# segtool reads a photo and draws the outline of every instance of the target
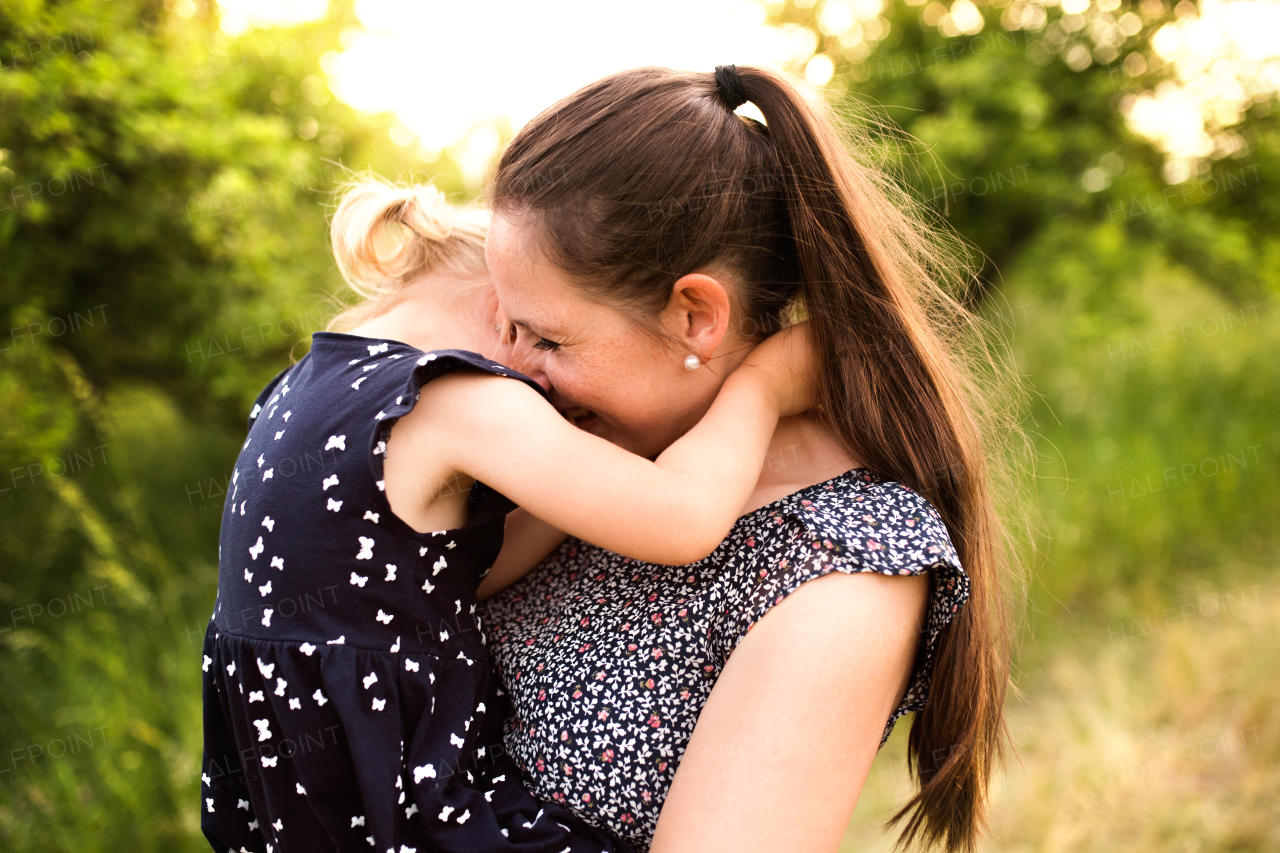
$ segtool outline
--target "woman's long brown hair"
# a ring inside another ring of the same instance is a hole
[[[735,309],[747,337],[762,336],[795,315],[808,317],[818,358],[820,412],[851,455],[879,475],[906,484],[926,497],[941,514],[971,582],[970,599],[939,637],[928,700],[911,725],[907,758],[920,788],[891,821],[902,826],[899,843],[971,852],[984,826],[989,780],[1007,739],[1002,710],[1010,673],[1009,552],[992,491],[1000,471],[990,426],[1007,408],[989,382],[1003,374],[977,319],[949,294],[962,279],[963,255],[946,232],[933,226],[892,178],[871,163],[867,139],[847,149],[830,115],[781,74],[758,67],[738,67],[745,94],[765,118],[765,125],[732,112],[711,75],[647,67],[603,78],[552,106],[524,128],[505,151],[492,184],[491,201],[495,212],[533,222],[542,252],[591,295],[632,314],[642,323],[666,306],[674,281],[693,271],[719,270],[735,285]]]

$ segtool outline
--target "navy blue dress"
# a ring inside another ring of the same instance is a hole
[[[558,804],[539,801],[527,792],[519,769],[503,751],[501,726],[509,708],[484,643],[474,590],[500,551],[510,500],[479,483],[457,498],[468,503],[467,523],[456,529],[419,534],[393,514],[383,490],[383,463],[391,424],[414,408],[424,383],[455,369],[479,370],[539,387],[532,380],[474,353],[452,350],[425,353],[402,343],[331,333],[316,333],[311,352],[268,384],[252,410],[249,434],[235,465],[223,514],[217,600],[204,642],[204,746],[201,801],[202,829],[215,849],[257,853],[342,851],[484,853],[631,850],[607,832],[585,823]]]

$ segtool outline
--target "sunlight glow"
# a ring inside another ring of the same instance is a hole
[[[554,3],[502,0],[474,3],[359,0],[355,10],[365,29],[343,40],[346,49],[327,63],[332,88],[338,97],[355,107],[372,112],[395,111],[406,134],[415,135],[425,158],[447,148],[459,158],[468,182],[478,182],[501,141],[496,129],[514,131],[557,99],[606,74],[647,64],[711,71],[717,64],[781,63],[808,59],[815,46],[797,45],[791,35],[765,25],[765,7],[748,0],[650,0],[644,3],[601,3],[594,0],[564,0]]]
[[[1226,156],[1243,149],[1243,139],[1226,129],[1239,122],[1248,106],[1277,96],[1280,85],[1280,0],[1203,0],[1198,15],[1188,16],[1162,27],[1152,39],[1152,50],[1173,67],[1175,80],[1165,81],[1154,91],[1127,99],[1121,106],[1132,129],[1156,142],[1170,157],[1165,168],[1165,179],[1176,183],[1190,178],[1205,158]]]

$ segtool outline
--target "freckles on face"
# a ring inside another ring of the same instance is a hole
[[[504,311],[517,328],[511,365],[547,388],[554,406],[581,428],[646,457],[659,452],[691,427],[705,410],[698,387],[666,348],[613,308],[586,299],[561,271],[528,247],[535,244],[522,233],[523,227],[495,215],[486,247],[490,272]]]

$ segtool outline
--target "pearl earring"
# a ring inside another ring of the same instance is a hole
[[[695,354],[690,353],[684,360],[684,366],[687,370],[692,371],[697,370],[701,365],[701,359]]]

